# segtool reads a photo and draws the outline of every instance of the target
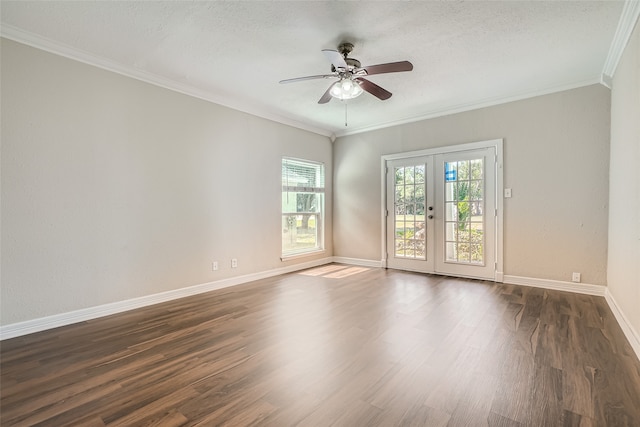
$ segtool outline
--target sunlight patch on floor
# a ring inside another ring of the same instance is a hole
[[[363,267],[350,267],[342,265],[329,265],[314,268],[299,272],[297,273],[301,275],[312,276],[319,276],[327,278],[342,278],[350,276],[370,270],[369,268]]]
[[[324,276],[324,277],[331,278],[341,278],[350,276],[370,270],[368,269],[370,268],[362,267],[351,267],[343,270],[340,270]]]

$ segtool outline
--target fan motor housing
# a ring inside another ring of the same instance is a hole
[[[361,63],[359,60],[352,58],[345,58],[345,62],[351,67],[355,68],[359,68],[361,67]]]
[[[358,60],[354,58],[345,58],[345,62],[346,62],[348,66],[350,71],[361,67],[361,62]],[[335,66],[331,65],[331,70],[332,72],[336,72]]]

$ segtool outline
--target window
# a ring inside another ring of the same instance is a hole
[[[284,257],[324,250],[324,198],[325,188],[324,165],[316,162],[287,158],[282,158],[282,256]]]

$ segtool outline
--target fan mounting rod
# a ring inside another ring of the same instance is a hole
[[[343,56],[346,59],[351,52],[355,46],[351,43],[347,42],[344,42],[339,45],[338,46],[338,50]]]

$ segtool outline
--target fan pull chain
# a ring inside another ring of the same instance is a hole
[[[349,126],[348,125],[347,107],[347,102],[343,100],[345,108],[345,127]]]

